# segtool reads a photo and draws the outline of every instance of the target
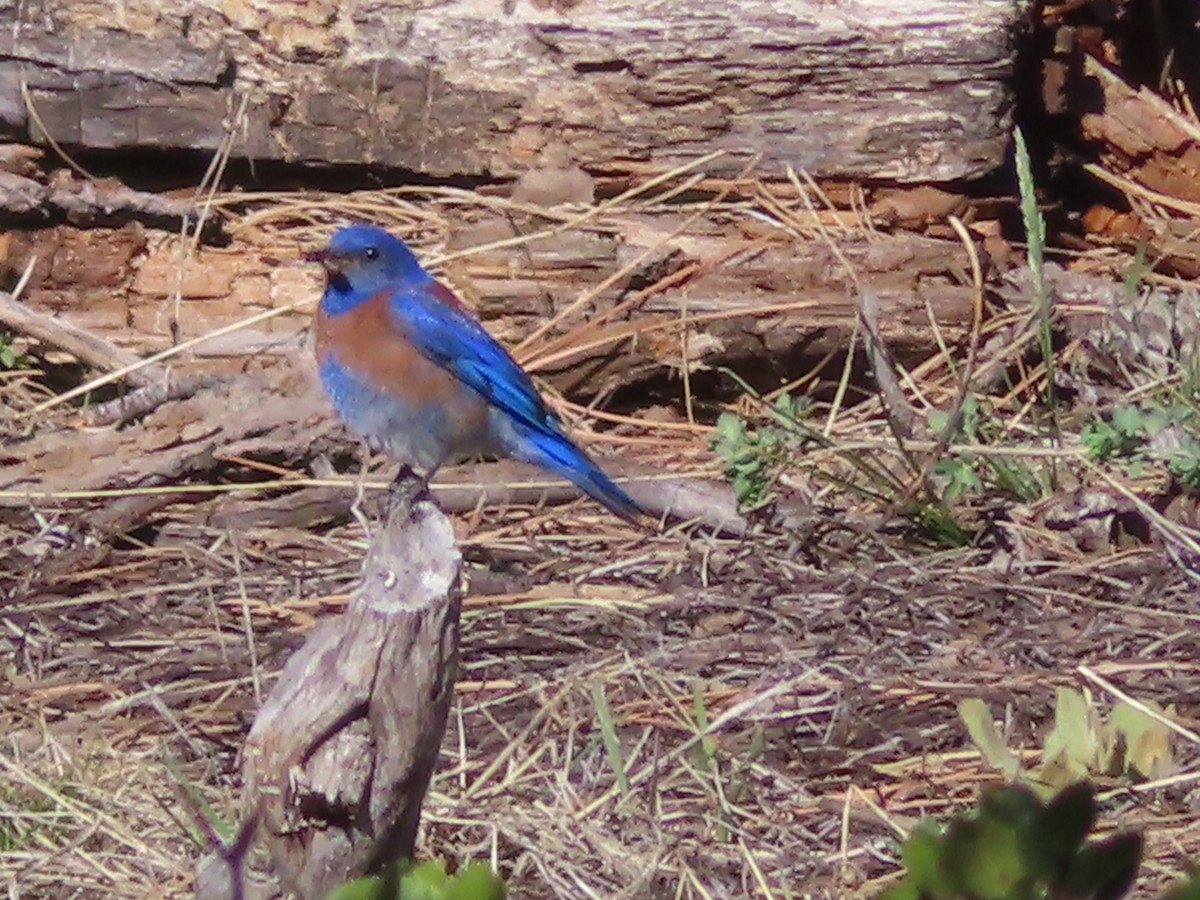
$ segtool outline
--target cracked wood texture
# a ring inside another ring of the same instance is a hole
[[[437,761],[452,696],[458,658],[460,556],[449,521],[430,501],[397,502],[372,541],[361,580],[342,615],[320,621],[302,647],[288,661],[251,727],[243,759],[243,804],[248,815],[256,816],[282,883],[299,898],[319,900],[347,879],[378,872],[396,859],[413,855],[422,803]]]
[[[434,177],[512,177],[534,166],[571,165],[608,173],[666,170],[714,150],[728,151],[712,170],[735,171],[760,152],[759,175],[779,178],[790,164],[820,177],[939,181],[977,176],[1001,165],[1006,139],[1012,28],[1020,7],[1009,0],[737,0],[433,0],[384,0],[352,4],[331,0],[126,0],[115,7],[109,0],[10,0],[0,6],[0,129],[21,141],[45,142],[47,135],[67,148],[215,150],[229,136],[235,158],[389,166]]]

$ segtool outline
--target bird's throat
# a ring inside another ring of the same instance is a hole
[[[329,315],[336,315],[350,311],[369,298],[369,294],[365,295],[360,292],[354,290],[346,276],[339,272],[329,272],[326,289],[322,297],[321,304],[324,311]]]

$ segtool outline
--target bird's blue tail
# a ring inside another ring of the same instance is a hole
[[[631,497],[608,477],[585,453],[564,435],[549,432],[520,429],[522,439],[511,450],[513,456],[526,462],[536,465],[567,479],[619,517],[631,523],[636,523],[645,513]]]

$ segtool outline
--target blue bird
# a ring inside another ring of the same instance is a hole
[[[426,483],[444,462],[479,456],[508,456],[535,465],[570,481],[621,518],[634,523],[644,511],[567,436],[560,421],[545,405],[530,377],[448,288],[428,274],[405,243],[377,226],[355,225],[337,230],[326,247],[307,255],[324,266],[328,278],[316,319],[316,349],[321,381],[341,419],[353,430],[403,464],[423,470]]]

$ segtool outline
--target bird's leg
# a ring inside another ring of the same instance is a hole
[[[360,457],[361,463],[356,485],[355,497],[350,508],[350,512],[363,529],[368,539],[371,535],[369,523],[362,509],[362,505],[365,494],[365,482],[368,469],[369,446],[365,440],[360,443]]]
[[[407,463],[401,465],[398,471],[389,484],[388,489],[389,493],[396,493],[408,490],[408,483],[419,477],[415,469]]]
[[[410,509],[419,497],[423,487],[423,482],[419,475],[408,463],[401,465],[397,473],[388,486],[387,508],[385,515],[390,516],[396,510],[402,508]]]
[[[403,503],[410,506],[422,498],[428,498],[428,492],[429,484],[433,476],[440,467],[442,462],[438,461],[421,475],[413,467],[407,464],[403,464],[389,485],[389,507],[393,508],[398,504]]]
[[[421,478],[421,489],[418,493],[424,494],[432,499],[430,492],[430,486],[433,481],[433,476],[438,474],[438,469],[442,468],[442,463],[446,462],[444,457],[425,470],[425,478]]]

